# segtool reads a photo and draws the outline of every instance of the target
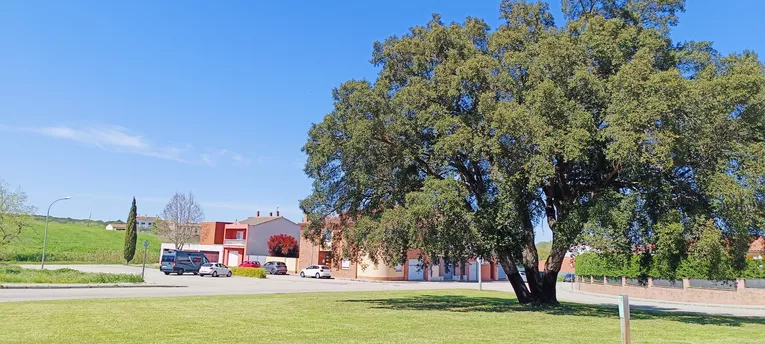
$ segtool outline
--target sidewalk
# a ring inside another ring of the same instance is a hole
[[[755,317],[765,317],[765,305],[751,305],[753,306],[692,303],[634,298],[629,299],[631,309],[659,311],[703,313],[710,314]],[[573,289],[571,284],[559,284],[557,289],[559,301],[603,305],[616,307],[617,303],[617,296],[586,292]]]

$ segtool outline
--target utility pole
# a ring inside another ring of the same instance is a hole
[[[147,254],[147,249],[149,245],[149,244],[148,240],[144,240],[143,244],[144,248],[144,253],[142,270],[142,274],[141,275],[143,281],[145,273],[145,269]]]
[[[89,226],[91,221],[92,211],[91,213],[90,211],[88,220],[87,225],[88,228]]]
[[[481,274],[482,270],[482,264],[481,259],[480,257],[476,259],[477,267],[477,275],[478,281],[479,291],[482,291],[482,278]]]

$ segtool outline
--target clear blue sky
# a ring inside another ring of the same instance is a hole
[[[434,12],[441,13],[445,21],[461,21],[467,16],[483,17],[494,27],[498,26],[498,1],[318,1],[294,2],[272,1],[90,1],[44,2],[0,1],[0,178],[24,189],[43,215],[50,201],[70,194],[74,199],[55,205],[51,215],[66,217],[111,220],[126,218],[132,196],[136,196],[140,214],[158,215],[174,191],[193,191],[203,206],[208,220],[235,220],[281,208],[283,214],[294,221],[301,219],[297,201],[310,193],[310,182],[301,171],[305,158],[300,151],[309,127],[331,109],[331,89],[347,79],[374,78],[377,71],[369,62],[373,41],[405,33],[410,26],[424,24]],[[765,2],[757,0],[727,2],[690,0],[673,35],[676,40],[711,40],[723,54],[750,49],[765,53],[765,26],[760,15],[765,12]],[[561,23],[560,1],[553,1],[551,9]],[[538,240],[550,238],[549,229],[539,229]]]

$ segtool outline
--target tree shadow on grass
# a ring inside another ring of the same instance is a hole
[[[521,305],[514,299],[491,297],[470,297],[455,295],[423,295],[423,296],[399,298],[371,299],[345,300],[340,302],[366,303],[373,305],[374,308],[396,310],[418,310],[458,312],[535,312],[553,315],[561,315],[606,318],[618,318],[618,312],[616,307],[567,303],[554,307]],[[666,308],[651,307],[651,310],[631,310],[631,320],[665,320],[694,324],[738,327],[745,324],[765,325],[765,318],[753,317],[741,317],[701,314],[697,313],[668,312]]]

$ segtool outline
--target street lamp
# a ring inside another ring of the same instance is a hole
[[[47,242],[48,221],[50,210],[53,204],[54,204],[59,201],[66,200],[70,199],[72,197],[69,196],[56,200],[51,203],[47,211],[46,218],[46,224],[44,234],[44,240],[43,245],[42,258],[41,269],[44,269],[45,259],[45,254]]]

